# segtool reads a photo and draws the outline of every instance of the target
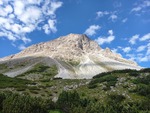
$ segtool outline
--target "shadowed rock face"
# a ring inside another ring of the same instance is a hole
[[[74,79],[75,78],[91,78],[95,75],[99,73],[104,72],[121,69],[138,69],[142,68],[138,66],[135,62],[127,60],[123,58],[118,54],[112,52],[109,48],[103,49],[94,41],[90,39],[85,35],[75,34],[68,34],[70,35],[60,37],[54,40],[48,42],[44,42],[37,44],[33,45],[29,47],[17,54],[13,55],[0,59],[0,65],[4,62],[13,61],[18,62],[20,58],[21,59],[25,61],[29,57],[33,59],[41,58],[46,60],[37,60],[33,64],[40,61],[44,62],[46,65],[50,65],[51,63],[56,64],[59,71],[58,75],[55,76],[57,77]],[[11,73],[13,73],[13,76],[18,76],[17,69],[13,69],[8,71],[11,71],[9,72],[5,72],[4,74],[11,76]],[[29,69],[28,68],[25,66],[26,67],[23,72]],[[30,68],[32,68],[32,63],[30,63]],[[21,72],[23,71],[19,71],[19,75]],[[15,72],[16,70],[16,75],[14,74]]]

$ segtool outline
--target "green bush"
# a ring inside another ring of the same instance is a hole
[[[137,85],[136,89],[132,92],[135,92],[140,95],[148,97],[150,100],[150,85],[140,84],[138,85]]]
[[[143,68],[145,69],[141,69],[140,72],[146,73],[150,73],[150,68]]]
[[[115,85],[117,81],[117,77],[116,77],[112,75],[105,75],[101,76],[102,77],[92,79],[90,83],[88,84],[88,88],[95,88],[98,86],[95,84],[100,83],[107,82],[106,85],[107,87],[114,86],[115,86]],[[109,87],[109,89],[110,89],[110,88]]]
[[[149,111],[150,109],[150,99],[147,99],[140,101],[139,105],[139,109],[145,111]]]
[[[97,87],[97,84],[91,84],[93,85],[88,85],[89,90],[90,89],[93,89]]]
[[[115,86],[116,82],[115,80],[113,81],[108,81],[106,85],[106,86],[110,87],[111,86]]]
[[[0,99],[3,101],[0,101],[0,112],[5,113],[48,113],[48,111],[53,109],[55,108],[54,103],[50,100],[45,100],[41,98],[34,98],[26,95],[22,96],[18,94],[8,93],[10,94],[6,93],[4,94],[0,94]]]
[[[108,99],[111,99],[107,101],[113,101],[115,103],[121,103],[124,99],[125,101],[125,96],[117,94],[110,94],[112,95],[108,95]]]
[[[2,74],[0,74],[0,88],[5,88],[9,87],[22,88],[20,87],[25,88],[26,88],[28,84],[31,84],[31,81],[18,78],[11,78],[6,76]]]
[[[139,77],[135,78],[137,79],[135,79],[131,81],[135,84],[141,84],[150,85],[150,74],[148,75],[143,76]]]
[[[139,76],[139,72],[133,72],[129,73],[130,76],[134,76],[135,77]]]
[[[132,73],[137,72],[139,71],[135,70],[129,69],[126,69],[122,70],[116,70],[109,72],[104,72],[97,75],[92,78],[100,78],[107,75],[118,73],[131,73],[134,72]]]
[[[101,73],[93,77],[94,78],[100,78],[107,75],[109,75],[113,72],[105,72]]]
[[[3,102],[6,98],[5,94],[4,93],[0,93],[0,113],[2,111],[3,107]]]
[[[18,77],[22,77],[29,74],[40,74],[44,76],[43,78],[43,80],[45,76],[46,78],[44,79],[47,79],[47,76],[49,78],[55,76],[58,72],[57,66],[55,65],[50,66],[50,67],[43,64],[36,64],[32,69],[22,74],[17,76]]]
[[[76,91],[70,92],[63,91],[59,96],[57,103],[58,106],[61,110],[62,108],[62,112],[63,111],[66,113],[71,113],[73,109],[74,108],[80,106],[80,97],[78,93]]]

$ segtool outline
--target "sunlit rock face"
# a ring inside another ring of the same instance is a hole
[[[17,70],[12,70],[9,72],[5,72],[4,74],[12,77],[16,76],[22,72],[24,72],[32,67],[33,64],[39,61],[39,62],[43,62],[47,65],[56,64],[59,72],[55,77],[60,77],[64,79],[85,79],[83,78],[89,79],[96,75],[97,74],[114,70],[127,69],[137,69],[137,70],[141,69],[140,65],[139,67],[135,62],[122,58],[121,54],[113,53],[109,48],[103,49],[94,41],[89,38],[85,35],[81,34],[68,34],[70,35],[60,37],[54,40],[48,42],[44,42],[37,44],[33,45],[29,47],[17,54],[13,55],[0,59],[0,64],[10,62],[12,62],[12,64],[17,62],[17,59],[21,59],[25,62],[28,57],[28,59],[30,58],[35,59],[40,58],[40,60],[36,60],[29,65],[21,69],[25,71]]]

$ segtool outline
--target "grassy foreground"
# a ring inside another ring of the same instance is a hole
[[[14,78],[10,78],[1,74],[0,75],[0,113],[22,113],[20,112],[27,113],[149,113],[150,111],[150,69],[144,69],[139,71],[133,70],[120,70],[106,73],[102,73],[93,77],[93,79],[89,80],[73,80],[53,79],[52,76],[44,75],[40,79],[32,80],[28,80],[22,77],[26,76],[26,75]],[[32,73],[41,73],[34,70]],[[45,67],[45,70],[49,69],[49,67]],[[45,73],[43,70],[42,73]],[[54,70],[56,69],[51,69]],[[28,73],[29,74],[32,72]]]

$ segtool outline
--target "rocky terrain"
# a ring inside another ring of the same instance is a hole
[[[15,77],[20,75],[30,70],[37,64],[41,63],[45,65],[50,66],[56,65],[58,71],[57,75],[55,75],[56,78],[71,79],[85,79],[83,78],[89,79],[98,74],[104,72],[115,70],[130,69],[134,69],[138,70],[142,68],[135,63],[135,62],[122,58],[121,54],[113,53],[109,48],[103,49],[94,41],[89,38],[85,35],[77,34],[68,34],[70,35],[60,37],[54,40],[48,42],[44,42],[37,44],[33,45],[29,47],[17,54],[6,57],[0,59],[0,73],[2,73],[10,77]]]

